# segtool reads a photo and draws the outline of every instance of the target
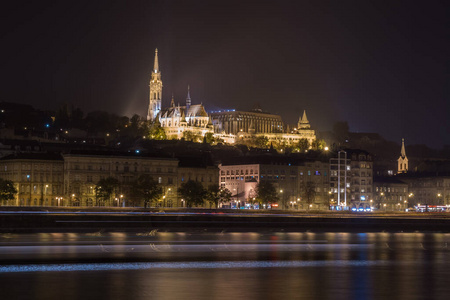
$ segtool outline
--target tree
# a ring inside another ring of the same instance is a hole
[[[214,144],[216,143],[216,139],[214,138],[214,134],[211,132],[207,132],[204,137],[204,141],[209,144]]]
[[[191,207],[197,205],[202,205],[207,195],[207,191],[206,191],[201,183],[196,181],[190,180],[185,183],[181,184],[180,188],[178,190],[182,198],[186,201],[186,205],[187,207]]]
[[[14,184],[11,180],[7,180],[0,178],[0,201],[4,201],[13,200],[15,196],[16,193],[17,195],[17,190],[14,186]]]
[[[272,202],[274,202],[278,200],[278,195],[275,186],[270,182],[264,181],[262,181],[258,184],[257,184],[255,192],[256,192],[256,198],[258,199],[259,203],[263,205],[267,205]]]
[[[211,205],[214,204],[216,209],[218,208],[219,203],[222,203],[230,201],[232,195],[230,191],[228,189],[219,187],[219,185],[213,185],[215,184],[208,186],[207,193],[207,200],[209,201]]]
[[[297,144],[297,147],[296,147],[299,152],[306,152],[304,151],[308,150],[309,146],[309,142],[306,138],[302,138],[302,140],[301,138]]]
[[[158,140],[165,140],[167,139],[166,134],[164,130],[160,125],[159,122],[155,122],[150,128],[149,131],[149,135],[151,139]]]
[[[108,178],[100,179],[95,188],[95,196],[97,201],[109,201],[111,205],[111,200],[112,196],[116,193],[119,186],[119,182],[116,178],[112,177],[106,177]]]
[[[185,130],[187,131],[184,131],[182,137],[185,141],[198,142],[201,140],[201,136],[189,130]]]
[[[314,182],[310,181],[303,183],[302,187],[303,195],[306,200],[307,207],[308,211],[310,207],[310,204],[312,204],[315,198],[316,194],[316,186]]]
[[[326,144],[324,140],[322,139],[318,140],[320,139],[316,139],[312,142],[311,147],[315,150],[322,150],[324,149]]]
[[[158,183],[158,182],[149,175],[145,174],[141,174],[132,185],[133,189],[133,194],[137,197],[144,200],[144,207],[146,208],[152,205],[153,202],[156,201],[162,197],[163,191],[162,187]]]
[[[260,136],[256,137],[254,142],[256,147],[258,148],[262,148],[266,149],[269,141],[267,137],[265,136]]]

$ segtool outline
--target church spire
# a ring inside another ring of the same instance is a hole
[[[404,142],[404,138],[402,138],[401,154],[401,157],[404,158],[406,157],[406,154]]]
[[[310,125],[306,115],[306,110],[304,110],[303,115],[304,116],[300,117],[297,126],[298,124],[298,129],[309,129],[310,127]]]
[[[154,67],[154,73],[158,73],[159,71],[158,55],[158,50],[156,47],[155,52]]]
[[[408,169],[408,159],[406,156],[405,146],[404,143],[404,139],[402,138],[401,154],[397,161],[398,161],[398,171],[396,171],[400,174],[401,173],[407,173]]]
[[[158,51],[159,50],[155,49],[155,53],[154,68],[151,73],[151,77],[149,85],[150,89],[149,98],[149,105],[147,117],[147,120],[154,121],[161,110],[162,88],[163,87],[161,77],[161,73],[159,69],[158,56]]]
[[[306,115],[306,110],[304,110],[302,119],[302,123],[309,123],[309,122]]]
[[[191,105],[190,91],[190,87],[188,84],[188,88],[186,102],[186,109],[188,109]]]
[[[175,107],[174,98],[174,94],[172,93],[171,107]]]

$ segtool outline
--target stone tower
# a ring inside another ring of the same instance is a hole
[[[191,105],[190,91],[190,87],[188,84],[188,88],[186,102],[186,110],[188,110]]]
[[[404,142],[404,139],[402,139],[401,154],[399,158],[398,159],[398,173],[407,173],[408,169],[408,160],[406,154]]]
[[[161,73],[159,69],[158,56],[158,51],[156,48],[155,52],[154,67],[151,76],[150,85],[149,83],[150,90],[149,101],[149,105],[147,119],[148,120],[153,122],[156,118],[158,114],[161,110],[162,88],[163,87],[161,77]]]
[[[304,109],[303,115],[304,116],[300,117],[297,126],[298,124],[298,129],[309,129],[310,127],[310,125],[306,115],[306,111]]]

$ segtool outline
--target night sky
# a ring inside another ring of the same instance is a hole
[[[334,121],[348,121],[352,132],[378,132],[388,139],[400,142],[403,136],[409,144],[425,143],[432,148],[450,144],[449,100],[450,12],[445,1],[230,1],[39,1],[10,3],[1,9],[1,78],[0,101],[32,104],[39,109],[55,109],[64,103],[71,103],[84,111],[103,110],[129,116],[135,113],[145,117],[148,103],[148,82],[153,65],[154,51],[158,47],[163,84],[163,106],[168,106],[173,92],[176,101],[183,105],[189,83],[193,105],[202,102],[208,110],[225,109],[252,109],[257,102],[266,111],[282,115],[284,121],[294,123],[305,108],[314,130],[331,130]]]

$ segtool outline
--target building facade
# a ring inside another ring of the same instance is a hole
[[[418,206],[426,206],[431,208],[433,206],[446,206],[450,207],[450,178],[449,174],[445,174],[441,175],[436,173],[432,174],[426,173],[411,174],[402,174],[397,176],[399,180],[407,183],[409,192],[408,197],[409,207]]]
[[[7,205],[24,206],[55,206],[64,204],[61,199],[64,194],[64,164],[63,157],[58,154],[29,153],[7,155],[0,160],[0,177],[7,180],[11,180],[14,184],[18,192],[16,199],[8,201]]]
[[[333,207],[339,209],[343,209],[343,207],[347,207],[352,210],[366,210],[371,209],[373,201],[373,160],[372,155],[362,150],[346,149],[339,151],[336,157],[330,159],[330,190],[332,199]]]
[[[271,204],[272,208],[302,210],[312,209],[317,210],[329,210],[329,187],[328,162],[312,161],[295,162],[285,159],[275,159],[273,160],[265,158],[258,163],[240,163],[219,165],[220,173],[220,183],[221,187],[226,188],[232,193],[232,202],[228,205],[233,208],[238,207],[245,207],[249,208],[254,207],[254,201],[257,194],[256,187],[261,182],[268,182],[272,183],[276,190],[278,199]]]
[[[165,201],[165,204],[172,206],[176,203],[176,193],[171,193],[172,190],[176,191],[177,187],[176,182],[177,175],[178,159],[154,158],[138,156],[113,154],[108,156],[91,154],[64,154],[64,194],[71,206],[143,206],[139,199],[134,198],[132,191],[132,184],[139,176],[144,174],[152,176],[163,187],[163,198],[159,201]],[[97,203],[95,197],[95,186],[98,181],[108,177],[113,177],[117,179],[120,185],[119,189],[108,202]]]
[[[211,113],[212,122],[214,126],[214,131],[217,133],[221,133],[237,135],[239,132],[250,133],[282,133],[284,130],[284,125],[281,116],[271,114],[264,112],[260,109],[256,109],[248,112],[244,111],[238,111],[232,110],[228,111],[214,112]]]
[[[374,195],[373,204],[374,208],[383,211],[404,211],[410,206],[409,200],[410,196],[408,186],[408,184],[394,177],[375,177],[373,185],[374,187]]]

